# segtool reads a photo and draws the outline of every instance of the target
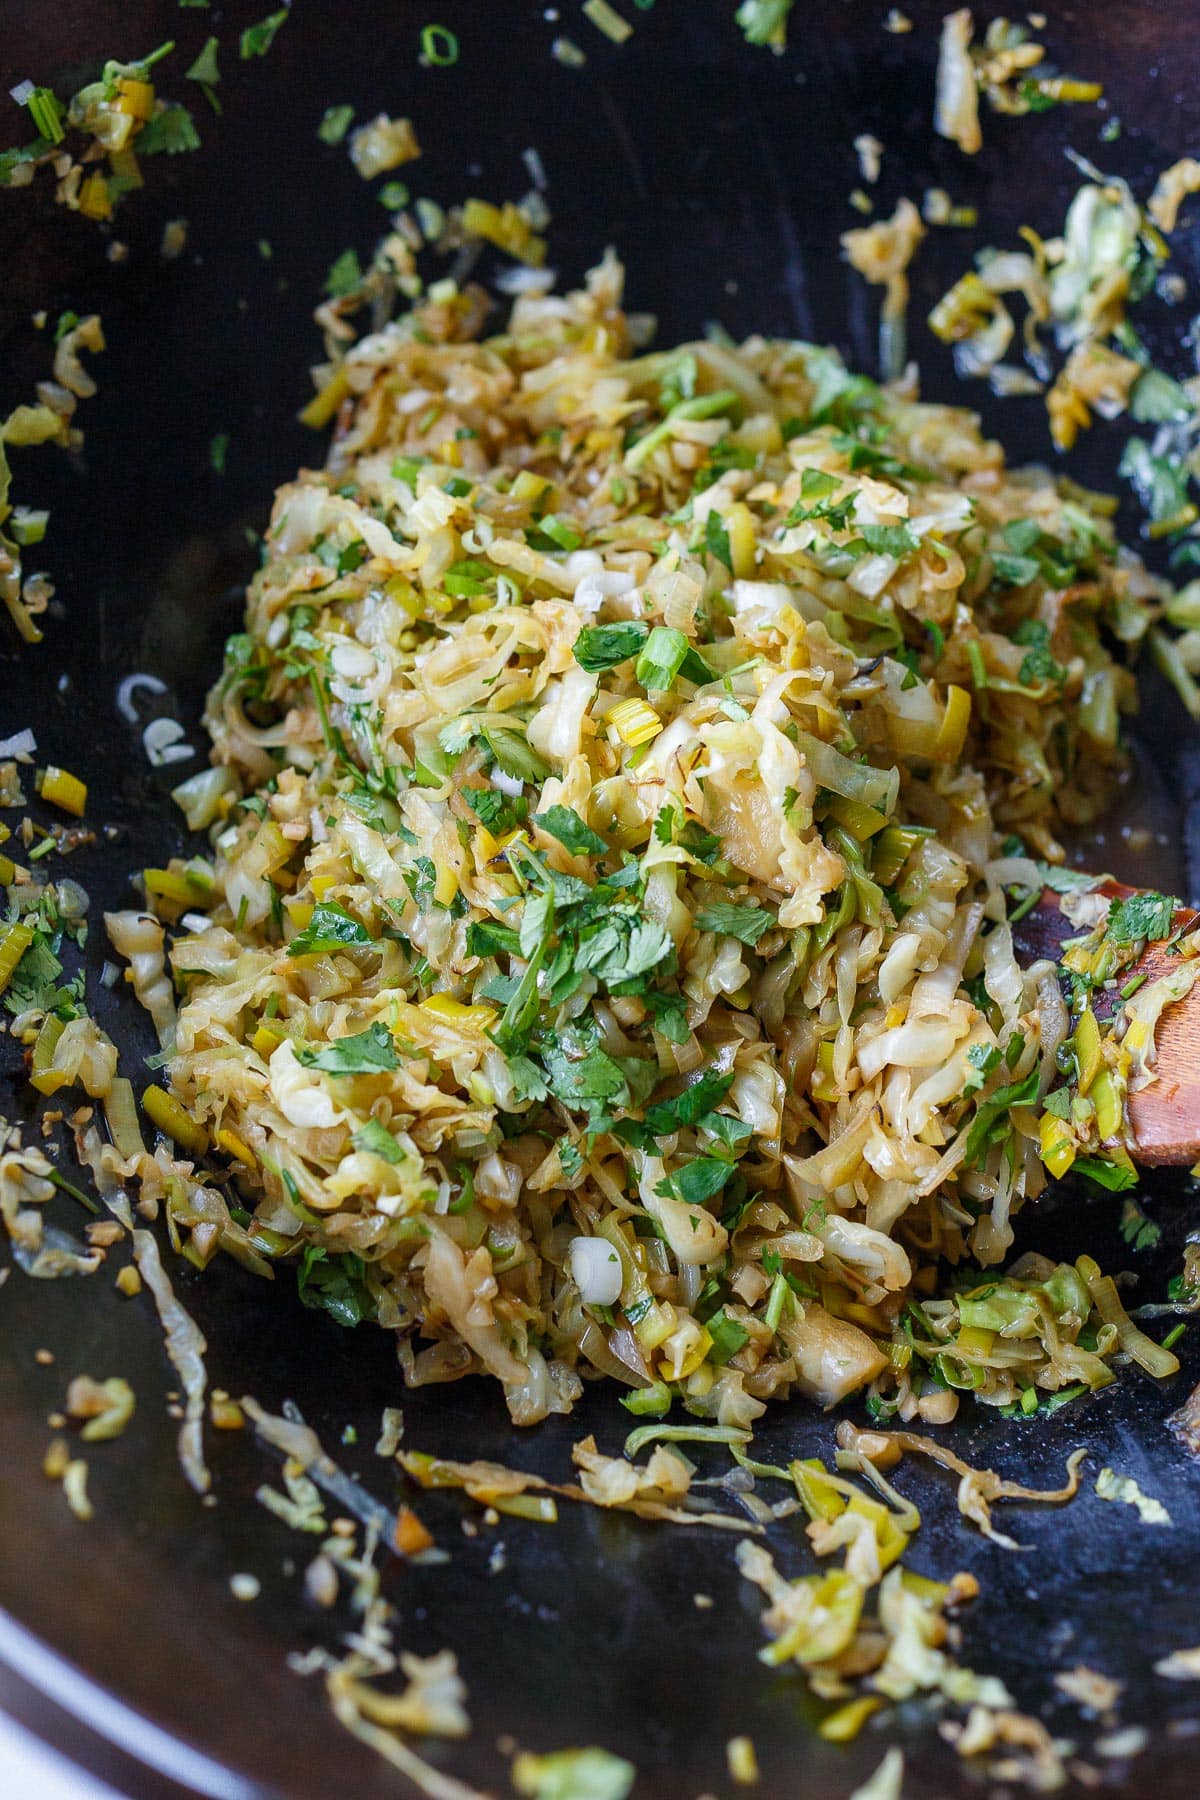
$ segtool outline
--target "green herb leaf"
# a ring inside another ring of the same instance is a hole
[[[1155,368],[1148,368],[1132,387],[1130,398],[1130,414],[1136,422],[1163,423],[1188,420],[1193,417],[1194,407],[1182,385],[1164,372]]]
[[[342,297],[354,291],[361,285],[363,273],[356,250],[350,248],[343,252],[330,267],[323,285],[323,292],[333,297]]]
[[[243,30],[240,39],[240,55],[242,60],[248,60],[256,56],[263,56],[268,52],[279,29],[288,17],[288,8],[283,8],[267,16],[258,23]]]
[[[524,782],[539,783],[546,780],[551,773],[550,767],[530,745],[525,737],[515,730],[488,724],[481,729],[480,735],[495,763],[505,773]]]
[[[327,1311],[338,1324],[348,1328],[376,1317],[376,1303],[366,1284],[364,1260],[355,1253],[336,1255],[317,1245],[305,1245],[297,1271],[297,1287],[300,1300],[308,1308]]]
[[[167,107],[148,120],[134,139],[137,155],[144,156],[162,153],[173,155],[198,149],[201,141],[190,112],[186,107],[176,104]]]
[[[651,628],[638,620],[605,625],[586,627],[579,632],[574,645],[575,661],[588,672],[599,673],[615,667],[637,655],[647,641]]]
[[[460,789],[460,795],[482,823],[495,833],[511,830],[524,823],[528,814],[528,802],[521,796],[510,796],[493,787],[480,788],[466,787]]]
[[[1131,437],[1127,442],[1117,471],[1130,481],[1152,522],[1159,523],[1176,518],[1187,504],[1188,472],[1178,455],[1155,455],[1146,441]]]
[[[656,1186],[655,1192],[664,1197],[675,1198],[686,1204],[701,1207],[724,1187],[734,1171],[734,1165],[727,1160],[713,1157],[700,1157],[686,1164],[667,1177]]]
[[[315,905],[308,925],[292,939],[288,946],[288,954],[293,957],[326,953],[343,946],[370,947],[375,943],[365,926],[336,902],[322,902]]]
[[[628,911],[611,912],[603,922],[580,935],[575,958],[575,969],[593,973],[609,989],[621,987],[653,971],[674,968],[674,947],[669,934],[659,922]]]
[[[677,1096],[667,1101],[657,1103],[646,1111],[644,1123],[650,1134],[657,1138],[671,1135],[683,1127],[696,1124],[716,1107],[732,1085],[733,1074],[707,1069],[699,1078]]]
[[[201,51],[187,71],[185,78],[207,85],[217,85],[221,78],[218,63],[218,38],[210,35]]]
[[[839,477],[815,468],[807,467],[801,471],[801,498],[806,501],[822,499],[837,491],[841,484]]]
[[[713,1341],[707,1356],[708,1361],[721,1366],[726,1365],[731,1359],[749,1340],[749,1333],[738,1321],[728,1316],[722,1309],[709,1318],[705,1326]]]
[[[1040,572],[1040,564],[1030,556],[994,551],[992,555],[993,579],[1001,585],[1007,587],[1018,587],[1026,585],[1036,579]]]
[[[985,1101],[978,1103],[976,1113],[967,1134],[964,1164],[969,1168],[979,1162],[990,1146],[1013,1129],[1008,1116],[1014,1107],[1033,1105],[1037,1099],[1040,1073],[1035,1066],[1023,1080],[998,1089]]]
[[[534,815],[533,823],[554,838],[573,854],[603,855],[609,849],[604,840],[571,808],[557,805]]]
[[[1176,902],[1172,898],[1153,891],[1141,891],[1111,902],[1107,922],[1107,936],[1115,943],[1131,944],[1142,940],[1159,941],[1170,936]]]
[[[713,509],[707,513],[705,521],[704,546],[707,552],[732,573],[733,562],[728,530],[720,513]]]
[[[509,927],[487,920],[477,920],[468,924],[466,948],[469,955],[483,957],[501,954],[520,955],[520,945],[518,933]]]
[[[341,1076],[393,1071],[399,1066],[394,1043],[385,1025],[378,1020],[363,1032],[339,1039],[317,1049],[301,1045],[296,1046],[296,1058],[304,1066]]]
[[[754,946],[765,933],[777,924],[776,916],[765,909],[719,902],[700,909],[694,920],[698,929],[732,937],[749,946]]]
[[[861,544],[872,553],[889,555],[900,559],[919,548],[919,541],[909,526],[903,523],[894,525],[864,525],[859,527]],[[846,547],[852,551],[857,547],[857,542]]]

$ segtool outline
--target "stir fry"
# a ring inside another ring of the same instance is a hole
[[[1130,660],[1170,596],[1091,508],[1040,471],[1009,471],[972,416],[851,375],[829,351],[761,338],[641,352],[611,256],[575,295],[521,294],[505,334],[480,341],[484,296],[444,282],[426,304],[345,348],[320,376],[322,409],[337,422],[327,466],[280,489],[247,610],[207,709],[214,765],[177,791],[191,827],[210,831],[214,855],[145,872],[147,912],[110,915],[109,932],[161,1034],[165,1074],[145,1109],[196,1169],[165,1182],[171,1230],[200,1267],[222,1247],[262,1274],[293,1268],[307,1303],[393,1331],[409,1383],[491,1373],[519,1423],[569,1409],[594,1374],[621,1382],[630,1411],[659,1417],[671,1404],[739,1429],[793,1391],[827,1404],[866,1387],[874,1416],[946,1421],[966,1389],[986,1404],[1029,1412],[1110,1380],[1111,1354],[1148,1345],[1095,1263],[1007,1262],[1016,1210],[1074,1162],[1110,1187],[1125,1181],[1126,1093],[1153,1076],[1154,1021],[1200,969],[1184,939],[1171,993],[1144,988],[1100,1028],[1088,1005],[1110,921],[1093,907],[1073,1020],[1054,964],[1017,965],[1008,909],[1063,863],[1060,833],[1099,814],[1124,770],[1120,723],[1138,701]]]

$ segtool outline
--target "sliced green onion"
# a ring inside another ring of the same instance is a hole
[[[437,67],[453,66],[459,60],[459,44],[456,35],[446,27],[436,24],[428,24],[422,29],[420,41],[423,61]]]
[[[52,90],[46,87],[35,87],[25,103],[37,132],[51,144],[59,144],[63,139],[66,133],[63,123],[65,109]]]
[[[750,1441],[752,1434],[747,1430],[733,1426],[713,1425],[674,1426],[659,1424],[650,1424],[636,1428],[628,1434],[623,1447],[625,1458],[634,1458],[646,1444],[653,1442],[703,1442],[742,1446]]]

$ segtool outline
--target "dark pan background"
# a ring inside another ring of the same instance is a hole
[[[631,305],[658,313],[665,343],[709,321],[830,341],[873,370],[875,300],[838,260],[837,233],[858,221],[845,198],[859,179],[850,140],[869,129],[886,143],[880,210],[935,183],[980,209],[977,231],[931,233],[913,276],[916,321],[983,243],[1010,244],[1024,221],[1052,234],[1078,178],[1061,155],[1068,142],[1139,185],[1198,142],[1200,94],[1195,0],[1057,7],[1044,36],[1063,69],[1107,82],[1108,106],[985,123],[986,149],[971,162],[929,132],[939,6],[909,0],[912,34],[885,34],[882,3],[798,0],[785,57],[744,46],[728,0],[659,0],[616,49],[563,0],[558,24],[526,1],[301,0],[264,61],[239,62],[235,36],[267,3],[191,11],[162,0],[1,0],[0,93],[28,74],[68,92],[109,54],[129,58],[177,36],[161,89],[193,101],[205,146],[197,155],[154,160],[115,223],[129,261],[105,261],[106,234],[35,193],[0,194],[0,403],[25,399],[52,354],[29,313],[101,310],[109,340],[77,467],[50,450],[16,451],[15,498],[54,509],[44,554],[60,595],[40,649],[0,636],[0,735],[33,724],[41,755],[85,774],[107,840],[65,865],[102,907],[131,902],[129,874],[182,842],[168,787],[198,762],[152,773],[113,692],[134,669],[158,674],[191,740],[252,560],[244,527],[264,525],[273,486],[322,449],[294,420],[319,343],[309,313],[326,266],[351,243],[366,255],[385,218],[372,192],[314,130],[329,102],[413,115],[426,155],[401,173],[415,195],[519,197],[528,186],[520,151],[537,146],[550,178],[552,262],[574,280],[610,241],[627,259]],[[284,1658],[347,1627],[307,1605],[293,1573],[314,1549],[252,1502],[276,1461],[244,1436],[209,1434],[219,1504],[206,1510],[181,1481],[164,1400],[172,1382],[148,1297],[125,1303],[111,1287],[123,1250],[87,1285],[10,1279],[0,1289],[0,1702],[134,1795],[385,1796],[410,1790],[340,1729]],[[386,1569],[406,1647],[457,1650],[470,1690],[473,1736],[428,1750],[438,1766],[503,1791],[502,1733],[538,1749],[599,1742],[638,1763],[638,1796],[730,1795],[723,1745],[736,1732],[754,1736],[766,1795],[846,1795],[900,1741],[913,1799],[983,1792],[915,1702],[886,1715],[844,1751],[821,1743],[802,1679],[757,1664],[759,1601],[735,1577],[732,1539],[564,1507],[557,1527],[510,1521],[465,1538],[461,1497],[435,1494],[419,1507],[454,1560],[442,1569]],[[1166,1800],[1195,1794],[1196,1690],[1153,1677],[1153,1659],[1196,1640],[1197,1475],[1162,1423],[1200,1373],[1193,1329],[1180,1376],[1160,1389],[1136,1373],[1049,1421],[1025,1426],[970,1413],[945,1435],[959,1451],[1035,1483],[1056,1485],[1069,1448],[1090,1444],[1087,1490],[1070,1509],[1000,1508],[1023,1553],[1005,1553],[959,1525],[951,1480],[914,1464],[901,1477],[925,1517],[911,1563],[931,1575],[974,1570],[984,1594],[964,1618],[962,1660],[1008,1681],[1019,1702],[1086,1749],[1098,1730],[1050,1687],[1049,1671],[1085,1662],[1128,1683],[1119,1719],[1151,1728],[1144,1755],[1105,1764],[1108,1791]],[[173,1264],[176,1287],[211,1338],[211,1381],[274,1406],[293,1396],[333,1450],[390,1502],[402,1479],[371,1455],[382,1405],[403,1403],[412,1447],[517,1461],[561,1478],[584,1429],[614,1451],[630,1423],[611,1392],[592,1390],[575,1414],[515,1438],[496,1388],[478,1381],[404,1395],[389,1338],[365,1328],[350,1334],[223,1261],[202,1277]],[[1173,698],[1151,690],[1128,810],[1163,833],[1140,861],[1111,833],[1090,849],[1092,861],[1196,895],[1193,735]],[[1137,1297],[1159,1297],[1196,1208],[1187,1178],[1161,1177],[1142,1196],[1166,1232],[1158,1253],[1132,1255],[1116,1233],[1120,1203],[1065,1190],[1022,1222],[1021,1242],[1138,1271]],[[96,1520],[81,1527],[39,1472],[51,1412],[76,1372],[130,1377],[139,1409],[124,1437],[89,1453]],[[1040,401],[999,402],[954,383],[946,355],[914,328],[927,396],[974,404],[1020,458],[1049,455]],[[833,1423],[799,1405],[774,1411],[756,1440],[764,1458],[832,1453]],[[1174,1528],[1148,1528],[1089,1489],[1107,1462],[1168,1504]],[[135,1074],[151,1043],[136,1007],[101,991],[98,1008]],[[222,39],[222,119],[181,76],[210,30]],[[1111,485],[1120,433],[1101,429],[1068,462],[1077,479]],[[459,34],[457,68],[418,68],[418,31],[431,17]],[[27,1116],[19,1045],[0,1036],[0,1111]],[[1189,303],[1157,310],[1150,341],[1179,373]],[[771,1545],[788,1574],[811,1566],[798,1526],[775,1530]],[[189,219],[188,251],[170,265],[157,255],[163,221]],[[587,48],[586,70],[563,69],[549,54],[558,30]],[[262,1598],[239,1605],[227,1585],[235,1570],[261,1577]],[[29,135],[17,107],[3,100],[0,143]],[[208,461],[214,434],[231,438],[224,477]],[[1178,238],[1181,272],[1196,275],[1196,236]],[[1100,123],[1121,118],[1120,141],[1100,143]],[[52,1214],[78,1231],[69,1200]],[[508,1566],[487,1572],[498,1539]]]

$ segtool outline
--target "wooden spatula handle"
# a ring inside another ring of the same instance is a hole
[[[1200,985],[1164,1012],[1156,1031],[1156,1081],[1129,1098],[1129,1114],[1134,1140],[1131,1151],[1140,1164],[1193,1166],[1200,1160]],[[1058,962],[1062,940],[1079,934],[1062,911],[1060,895],[1047,888],[1037,906],[1013,928],[1018,957],[1026,964],[1043,956]],[[1149,944],[1136,963],[1122,971],[1122,986],[1139,974],[1151,981],[1170,972],[1177,964],[1163,943]],[[1190,932],[1200,925],[1200,914],[1182,906],[1174,912],[1173,933]],[[1099,991],[1093,1000],[1098,1018],[1110,1017],[1120,996]],[[1138,890],[1107,880],[1100,891],[1110,898],[1126,898]]]

